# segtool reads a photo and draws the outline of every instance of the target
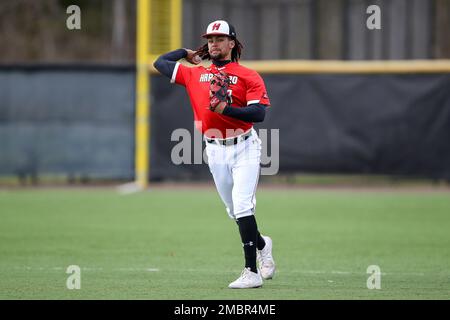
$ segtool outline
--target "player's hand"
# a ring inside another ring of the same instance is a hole
[[[225,101],[220,101],[214,102],[214,99],[218,99],[214,97],[211,99],[211,103],[209,109],[214,112],[217,113],[222,114],[224,110],[229,104]]]
[[[189,49],[185,49],[187,53],[186,60],[187,61],[192,64],[197,65],[200,63],[201,63],[202,60],[198,54],[194,51]]]

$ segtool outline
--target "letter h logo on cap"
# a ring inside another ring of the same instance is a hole
[[[202,35],[202,37],[206,37],[209,35],[224,35],[234,37],[236,36],[234,29],[229,23],[223,20],[217,20],[210,23],[207,28],[206,33]]]

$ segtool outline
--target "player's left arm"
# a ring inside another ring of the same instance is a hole
[[[243,107],[233,107],[229,105],[224,108],[222,114],[231,117],[248,122],[263,122],[265,117],[266,111],[266,105],[260,104],[253,104]]]
[[[250,122],[260,122],[264,121],[266,110],[270,105],[270,101],[267,94],[264,82],[260,75],[256,72],[252,71],[245,76],[247,90],[246,93],[247,106],[241,107],[233,107],[229,105],[223,109],[223,114],[229,116],[245,121]]]

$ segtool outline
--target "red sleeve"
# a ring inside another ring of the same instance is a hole
[[[266,105],[270,106],[270,101],[266,90],[264,82],[260,75],[256,72],[250,74],[247,80],[247,90],[246,95],[247,105],[257,103]]]
[[[174,83],[179,84],[185,86],[189,82],[191,73],[191,68],[188,67],[178,62],[177,62],[174,69],[171,80],[171,83]]]

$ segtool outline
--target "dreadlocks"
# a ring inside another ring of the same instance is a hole
[[[243,47],[243,45],[236,39],[238,38],[233,38],[229,38],[235,41],[235,46],[232,50],[231,55],[231,61],[233,62],[237,62],[240,58]],[[197,49],[196,54],[200,56],[203,60],[207,59],[210,60],[211,58],[209,53],[208,44],[209,43],[207,43]]]

